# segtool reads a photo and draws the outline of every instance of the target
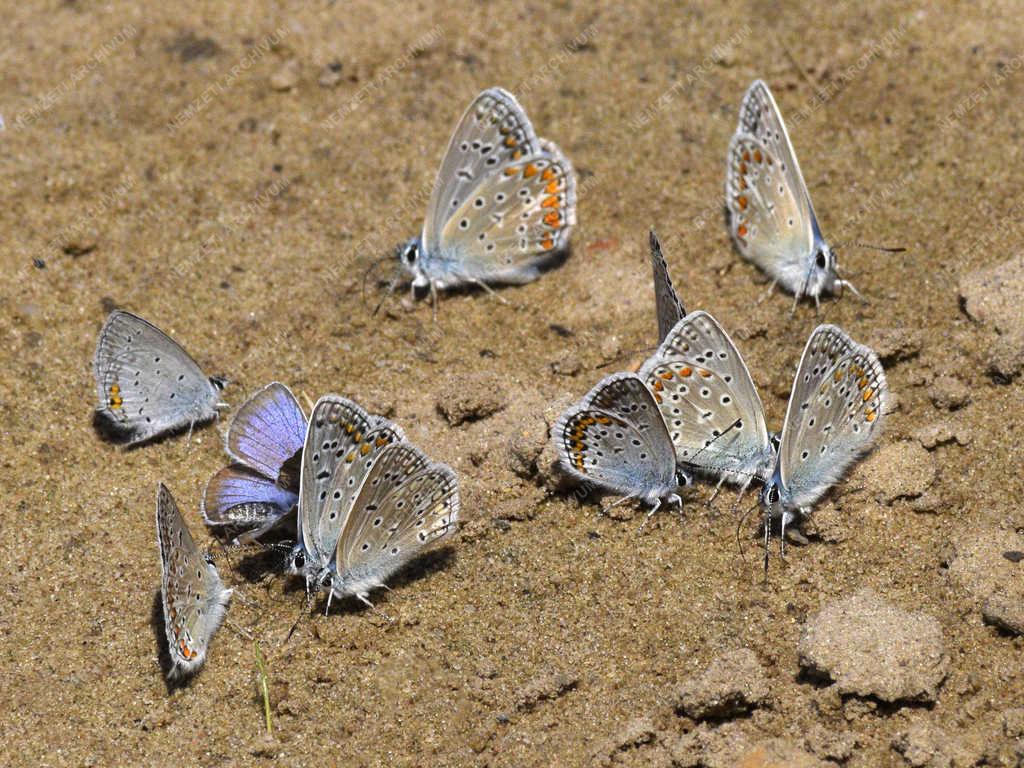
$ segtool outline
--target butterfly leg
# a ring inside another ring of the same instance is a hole
[[[770,297],[774,291],[778,282],[778,279],[772,281],[767,290],[763,292],[756,302],[758,305],[762,303]]]
[[[765,578],[767,578],[769,562],[771,529],[771,521],[770,514],[766,512],[764,524],[764,561],[763,563]]]
[[[705,503],[705,508],[710,508],[714,501],[720,493],[722,486],[726,479],[724,474],[720,479],[714,490],[712,494]]]
[[[471,282],[484,290],[492,297],[504,304],[510,303],[496,292],[488,285],[484,282],[478,279],[473,278],[469,278],[470,282]]]
[[[845,288],[849,288],[862,302],[866,304],[870,303],[859,291],[850,281],[844,279],[837,281],[837,284]]]
[[[662,503],[661,499],[659,497],[652,506],[647,512],[644,519],[639,527],[638,532],[643,530],[647,523],[651,518],[658,510]]]
[[[432,319],[436,324],[437,318],[438,296],[437,287],[435,281],[430,281],[430,290],[432,306]]]
[[[601,514],[606,515],[608,511],[634,498],[634,496],[626,496],[619,499],[608,506],[601,508]]]
[[[395,619],[377,608],[368,598],[367,593],[357,593],[355,596],[375,614],[380,616],[389,623],[394,623]],[[382,584],[377,584],[376,587],[381,587],[390,591],[386,585]]]

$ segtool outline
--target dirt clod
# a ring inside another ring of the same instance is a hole
[[[948,670],[949,662],[944,649],[941,627],[935,619],[922,613],[904,611],[870,590],[864,590],[849,598],[830,603],[808,622],[799,641],[800,664],[808,675],[833,680],[841,694],[875,698],[887,702],[933,702]]]
[[[856,471],[857,475],[863,478],[868,489],[873,492],[876,499],[883,504],[890,504],[899,498],[915,498],[924,494],[935,480],[937,472],[935,461],[931,454],[917,442],[907,441],[899,441],[882,446],[867,458]]]
[[[558,671],[545,673],[533,679],[520,688],[516,695],[516,709],[522,711],[530,711],[543,702],[554,700],[577,687],[579,680],[579,675],[572,671]]]
[[[506,407],[507,399],[504,387],[495,375],[484,372],[476,372],[456,375],[449,377],[444,388],[438,396],[436,402],[437,409],[452,426],[458,426],[465,423],[481,420],[501,411]]]
[[[677,692],[674,706],[677,712],[695,720],[724,719],[744,714],[765,704],[768,698],[769,688],[763,669],[754,652],[748,649],[739,649],[721,655],[701,674],[685,682]]]

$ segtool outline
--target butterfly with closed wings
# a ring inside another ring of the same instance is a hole
[[[489,88],[477,96],[459,121],[440,167],[428,207],[421,236],[408,241],[397,253],[401,264],[412,276],[412,289],[429,286],[436,303],[436,290],[469,284],[485,287],[490,283],[523,284],[538,278],[541,268],[566,249],[576,218],[576,188],[572,166],[554,143],[538,138],[522,107],[511,94],[500,88]]]

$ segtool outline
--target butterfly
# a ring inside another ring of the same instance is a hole
[[[821,294],[834,294],[846,286],[859,296],[853,285],[838,276],[836,255],[821,233],[801,171],[776,102],[766,84],[758,79],[749,87],[741,103],[739,121],[728,150],[725,194],[730,233],[742,256],[764,270],[773,280],[795,295],[795,302],[805,295],[819,303]]]
[[[658,326],[658,334],[659,344],[662,343],[675,326],[687,313],[673,286],[666,261],[663,255],[660,243],[654,230],[652,228],[649,233],[650,257],[652,268]]]
[[[172,679],[194,674],[204,662],[212,637],[223,620],[233,590],[225,588],[213,564],[206,559],[196,545],[169,490],[161,483],[157,488],[156,519],[157,537],[162,569],[162,606],[171,662],[168,676]]]
[[[247,543],[257,539],[276,525],[295,505],[298,498],[301,455],[306,433],[307,422],[301,408],[289,388],[278,382],[273,382],[257,392],[238,410],[227,432],[225,450],[235,463],[220,470],[209,480],[203,496],[202,511],[207,525],[249,529],[238,538],[238,542]]]
[[[855,342],[841,329],[832,325],[819,325],[807,341],[798,367],[786,413],[777,460],[770,478],[761,490],[760,503],[765,516],[765,568],[767,563],[771,521],[780,520],[783,546],[786,526],[800,516],[807,516],[812,504],[820,498],[871,445],[880,432],[889,397],[885,373],[875,351]]]
[[[219,400],[227,380],[216,377],[207,377],[183,348],[163,332],[142,318],[118,309],[109,315],[100,332],[93,362],[98,401],[96,415],[100,426],[111,431],[128,446],[134,446],[168,433],[215,419],[218,407],[227,407]]]
[[[553,443],[563,471],[587,488],[598,487],[624,496],[616,504],[635,498],[649,507],[648,518],[665,502],[681,505],[678,486],[689,484],[690,478],[678,470],[673,444],[652,393],[637,375],[630,373],[617,373],[604,378],[580,401],[565,411],[557,420],[552,429]]]
[[[328,503],[328,492],[337,492],[339,496],[330,502],[351,501],[380,455],[383,448],[390,444],[404,441],[405,436],[400,427],[381,417],[372,416],[351,400],[335,395],[325,395],[318,400],[309,419],[301,459],[297,528],[298,539],[289,557],[288,572],[305,576],[308,587],[326,567],[335,550],[343,521],[339,503]]]
[[[771,472],[775,456],[772,437],[767,428],[763,406],[746,365],[731,339],[714,317],[702,310],[687,315],[675,324],[659,348],[642,366],[638,374],[651,391],[665,421],[678,464],[720,477],[720,482],[738,483],[746,488],[752,480],[766,480]]]
[[[492,87],[479,94],[460,119],[440,167],[428,207],[421,237],[411,239],[397,251],[400,263],[412,276],[412,290],[428,286],[436,299],[436,290],[467,284],[487,287],[488,283],[525,284],[537,278],[542,267],[566,249],[576,218],[576,188],[572,166],[554,143],[538,138],[522,107],[508,91]]]

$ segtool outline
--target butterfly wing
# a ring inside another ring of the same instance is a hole
[[[755,477],[764,480],[769,473],[773,457],[762,404],[746,365],[731,339],[717,321],[706,312],[698,311],[688,315],[674,327],[657,352],[643,364],[638,374],[651,390],[663,416],[673,444],[677,461],[745,484]]]
[[[674,492],[677,485],[675,456],[672,442],[653,396],[639,376],[620,372],[607,377],[597,384],[582,401],[562,414],[552,429],[556,450],[566,471],[582,483],[596,483],[614,492],[642,499],[651,503]]]
[[[377,425],[360,440],[355,442],[341,458],[328,487],[317,533],[319,545],[323,550],[334,553],[338,540],[347,524],[356,499],[374,465],[389,446],[402,441],[403,437],[398,427],[385,419],[378,419]]]
[[[822,495],[871,444],[880,431],[888,399],[888,388],[885,374],[876,354],[869,348],[855,342],[839,328],[831,325],[820,325],[810,336],[801,359],[788,406],[781,439],[778,466],[785,508],[798,508],[810,505]]]
[[[659,344],[663,342],[673,328],[686,314],[684,307],[673,286],[666,261],[663,255],[660,243],[653,229],[650,232],[650,257],[652,266],[659,337]]]
[[[453,470],[446,465],[432,462],[417,448],[407,442],[386,447],[368,474],[338,542],[335,563],[336,578],[335,593],[365,596],[370,589],[383,585],[386,579],[425,547],[455,531],[460,507],[457,478]]]
[[[98,399],[97,412],[131,445],[150,439],[158,434],[212,419],[216,416],[215,406],[219,399],[219,389],[207,378],[198,365],[179,344],[149,322],[128,312],[118,310],[111,313],[100,332],[93,363]]]
[[[762,81],[756,81],[748,90],[741,104],[739,124],[730,144],[727,162],[726,203],[729,213],[730,232],[742,255],[760,267],[790,290],[799,292],[808,279],[817,231],[817,225],[806,186],[780,114],[771,93]]]
[[[210,478],[205,489],[202,504],[202,514],[207,525],[246,528],[262,526],[272,519],[277,519],[290,510],[297,502],[297,494],[282,488],[273,481],[242,465],[232,465],[221,469]]]
[[[277,480],[283,466],[303,447],[306,431],[306,420],[301,408],[289,388],[278,382],[273,382],[260,390],[241,406],[232,421],[227,434],[226,450],[234,460],[255,470],[267,478]]]
[[[321,519],[327,506],[328,492],[340,467],[343,474],[348,471],[345,459],[355,450],[361,450],[367,435],[377,429],[386,428],[394,439],[402,439],[401,429],[394,425],[382,426],[381,420],[368,414],[356,403],[336,395],[326,395],[318,400],[311,415],[304,443],[300,476],[298,527],[300,543],[316,568],[325,566],[333,552],[337,534],[333,529],[340,531],[341,519],[336,520],[324,530],[321,526]],[[325,534],[328,540],[326,545],[322,538]]]
[[[173,678],[194,673],[203,663],[211,639],[223,619],[231,593],[222,583],[213,564],[206,561],[196,545],[169,490],[161,483],[157,492],[156,518],[157,536],[162,568],[162,599],[165,627],[172,665],[168,675]]]
[[[525,114],[512,95],[500,89],[488,89],[472,104],[456,131],[441,170],[424,233],[427,257],[424,267],[430,277],[452,284],[470,281],[525,283],[539,276],[539,265],[552,255],[564,249],[576,220],[576,194],[573,168],[555,144],[537,138]]]

